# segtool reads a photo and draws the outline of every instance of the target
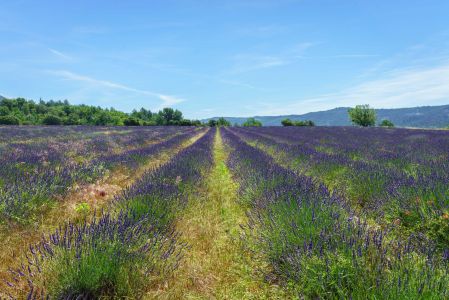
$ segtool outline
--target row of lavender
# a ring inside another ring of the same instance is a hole
[[[249,205],[249,222],[244,237],[244,241],[251,251],[266,260],[270,268],[265,270],[267,279],[282,282],[300,297],[333,299],[337,298],[368,299],[440,299],[449,297],[448,252],[441,253],[432,242],[420,235],[412,236],[405,240],[397,239],[391,235],[389,231],[370,225],[361,218],[356,217],[343,199],[309,176],[298,174],[277,164],[273,158],[264,152],[251,146],[234,133],[235,129],[223,131],[224,141],[233,148],[229,158],[228,164],[240,184],[243,204]]]
[[[327,186],[340,191],[349,203],[363,215],[374,218],[376,222],[384,226],[395,223],[403,233],[420,232],[434,240],[442,250],[449,248],[449,132],[443,131],[392,129],[329,128],[315,129],[298,129],[269,128],[258,130],[235,129],[237,133],[248,140],[252,141],[276,151],[275,155],[287,166],[297,171],[313,176],[326,183]]]
[[[108,211],[80,224],[69,223],[53,233],[43,238],[39,244],[30,247],[30,251],[26,253],[26,260],[19,269],[11,270],[12,280],[7,283],[11,292],[21,290],[24,282],[28,285],[30,299],[97,299],[102,297],[119,298],[142,298],[146,290],[159,283],[178,266],[185,245],[179,242],[173,224],[176,214],[186,203],[188,196],[193,186],[199,184],[204,174],[213,164],[212,147],[215,130],[210,130],[192,145],[180,151],[171,161],[157,169],[148,171],[136,182],[116,197]]]
[[[0,163],[2,167],[0,171],[0,214],[3,220],[15,220],[23,223],[30,222],[34,214],[43,205],[55,200],[55,196],[62,196],[75,185],[91,182],[116,166],[135,167],[152,154],[180,143],[187,138],[197,133],[193,128],[166,128],[158,127],[147,129],[118,131],[114,128],[103,128],[99,130],[84,128],[86,132],[61,127],[56,130],[52,128],[41,128],[38,132],[42,136],[2,145],[0,149]],[[1,135],[8,136],[8,130],[2,128]],[[20,129],[12,128],[9,133],[13,134]]]

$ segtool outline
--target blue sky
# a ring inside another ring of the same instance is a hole
[[[294,114],[366,103],[378,108],[449,104],[449,1],[423,0],[262,0],[200,1],[186,0],[136,1],[88,0],[64,1],[0,0],[0,95],[33,99],[67,99],[71,102],[111,107],[127,111],[141,106],[154,110],[167,106],[178,108],[189,118],[201,118],[215,116],[238,116]]]

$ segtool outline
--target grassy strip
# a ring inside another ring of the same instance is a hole
[[[160,290],[147,295],[151,299],[283,299],[288,296],[277,286],[266,283],[253,273],[260,267],[262,262],[243,250],[240,240],[241,229],[239,225],[247,222],[245,209],[238,201],[238,185],[233,181],[230,172],[225,163],[229,149],[223,143],[219,131],[217,131],[214,146],[214,166],[203,186],[199,187],[197,193],[192,196],[187,207],[177,222],[177,229],[183,233],[184,240],[190,248],[179,268]]]

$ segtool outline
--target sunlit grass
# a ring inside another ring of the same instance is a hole
[[[214,156],[215,164],[204,185],[200,187],[197,193],[192,195],[188,206],[180,217],[176,227],[183,235],[184,240],[188,243],[190,249],[186,253],[184,260],[172,278],[158,291],[149,294],[147,298],[158,299],[285,299],[288,295],[278,286],[267,283],[254,272],[263,266],[263,262],[244,250],[241,244],[240,235],[242,231],[240,224],[245,224],[247,220],[244,207],[238,200],[238,186],[233,180],[225,163],[228,151],[223,144],[219,132],[217,132],[214,148]]]

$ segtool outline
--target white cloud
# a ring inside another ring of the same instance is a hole
[[[162,101],[163,99],[163,106],[171,106],[185,101],[185,99],[174,97],[175,96],[165,95],[159,94],[158,96]]]
[[[256,106],[252,106],[248,108],[253,114],[262,115],[298,114],[344,106],[353,106],[359,104],[369,104],[376,108],[395,108],[428,105],[438,105],[449,104],[449,61],[446,61],[439,66],[427,67],[417,67],[390,71],[380,75],[381,79],[376,79],[363,82],[350,88],[344,89],[340,92],[327,94],[311,98],[306,98],[284,104],[276,103],[261,103]]]
[[[175,96],[171,95],[163,94],[151,91],[146,90],[138,89],[118,83],[113,82],[105,80],[101,80],[97,79],[91,77],[78,74],[65,70],[51,70],[47,73],[57,76],[66,80],[77,81],[86,83],[94,87],[99,88],[104,88],[115,89],[148,96],[157,98],[162,101],[161,106],[162,107],[172,106],[180,103],[186,100]]]

